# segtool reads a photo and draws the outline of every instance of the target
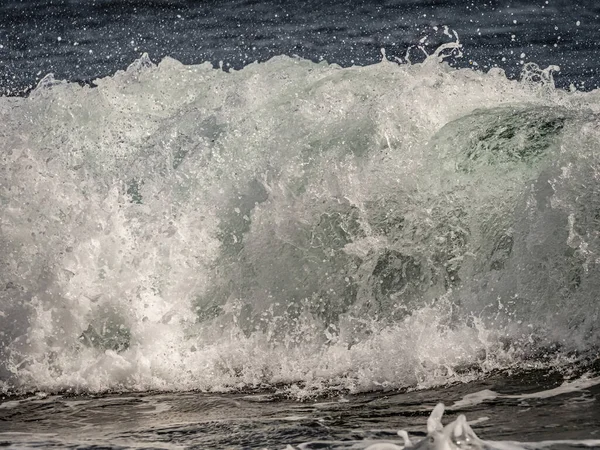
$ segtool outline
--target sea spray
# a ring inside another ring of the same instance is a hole
[[[472,378],[496,368],[542,365],[594,351],[597,344],[598,222],[598,94],[554,90],[549,77],[510,81],[496,71],[486,73],[448,67],[436,53],[420,64],[401,65],[385,60],[372,66],[347,68],[281,56],[228,73],[206,64],[188,67],[168,57],[156,65],[145,56],[123,71],[84,87],[46,77],[28,98],[0,98],[0,209],[1,376],[6,390],[225,390],[282,386],[299,397],[334,389],[355,391],[433,386]]]

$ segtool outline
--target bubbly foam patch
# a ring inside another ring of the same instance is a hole
[[[499,398],[524,400],[527,399],[542,399],[554,397],[560,395],[582,391],[590,387],[600,384],[600,377],[592,377],[587,374],[573,381],[567,381],[558,387],[538,392],[523,394],[500,394],[491,390],[484,390],[465,395],[462,399],[456,402],[452,405],[452,409],[468,407],[495,400]]]
[[[361,390],[428,387],[471,378],[496,368],[555,364],[573,352],[588,352],[598,343],[598,218],[597,93],[568,93],[553,89],[550,72],[509,82],[498,70],[488,73],[453,69],[440,61],[440,52],[456,49],[451,45],[419,64],[398,65],[385,59],[374,66],[346,68],[285,57],[226,73],[209,65],[187,66],[167,57],[157,66],[146,57],[90,88],[45,78],[29,98],[0,98],[0,252],[0,377],[4,390],[226,390],[285,386],[289,394],[301,397],[328,389]]]

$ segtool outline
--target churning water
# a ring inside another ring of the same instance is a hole
[[[423,426],[431,408],[441,399],[454,411],[487,405],[486,416],[561,411],[564,417],[548,424],[534,414],[531,423],[565,430],[546,435],[519,428],[519,418],[507,424],[511,440],[557,441],[530,445],[598,445],[598,357],[600,306],[600,92],[555,89],[553,75],[557,68],[524,63],[520,80],[508,79],[500,68],[483,71],[452,68],[443,60],[462,51],[457,34],[443,27],[448,41],[420,63],[399,62],[383,54],[378,64],[346,67],[284,55],[225,72],[209,63],[187,66],[168,56],[155,64],[146,54],[122,71],[83,86],[46,76],[27,97],[0,97],[0,387],[8,398],[0,406],[0,439],[12,446],[83,446],[111,442],[117,446],[279,447],[301,444],[301,448],[392,448],[380,441],[393,428]],[[462,417],[442,431],[438,407],[418,448],[518,448],[522,444],[479,441]],[[371,431],[366,421],[382,404],[392,408],[382,432]],[[335,421],[354,408],[364,415],[357,423]],[[418,417],[415,423],[389,422],[396,416]],[[77,435],[57,436],[52,431],[74,427]],[[523,373],[525,381],[515,382],[509,375]]]

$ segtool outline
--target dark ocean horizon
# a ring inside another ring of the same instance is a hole
[[[600,69],[596,55],[599,33],[600,4],[591,0],[574,3],[568,0],[506,1],[495,0],[476,2],[438,0],[338,1],[328,0],[268,1],[102,0],[8,0],[0,3],[0,95],[20,95],[34,87],[43,76],[52,72],[55,78],[86,83],[125,68],[145,52],[156,63],[167,55],[185,64],[197,64],[207,61],[237,70],[254,61],[263,62],[277,55],[297,56],[316,62],[325,60],[342,66],[367,65],[379,62],[382,47],[389,57],[404,57],[409,48],[422,44],[429,53],[448,38],[442,33],[444,25],[457,32],[464,47],[464,57],[450,61],[457,67],[473,67],[486,71],[493,67],[501,67],[512,78],[518,77],[524,63],[532,62],[544,68],[550,65],[560,66],[561,72],[555,76],[558,87],[567,88],[572,84],[581,91],[598,88]],[[420,61],[425,57],[419,49],[411,48],[410,53],[412,61]]]

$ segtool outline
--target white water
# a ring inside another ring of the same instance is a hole
[[[282,57],[227,73],[205,65],[187,67],[168,57],[156,66],[145,58],[91,88],[45,78],[29,98],[0,98],[0,250],[4,256],[0,268],[0,375],[6,390],[224,390],[285,385],[290,394],[301,398],[331,388],[362,390],[436,386],[458,380],[466,381],[495,368],[543,366],[572,360],[572,352],[592,352],[598,341],[598,179],[598,92],[583,93],[554,90],[549,73],[529,67],[523,82],[509,81],[497,70],[486,73],[449,68],[434,55],[421,64],[401,65],[384,60],[374,66],[346,68]]]
[[[359,441],[353,442],[349,441],[329,442],[312,442],[298,445],[299,450],[310,449],[312,445],[316,444],[320,447],[347,449],[352,448],[370,450],[400,450],[410,448],[421,449],[444,450],[526,450],[541,449],[560,445],[572,447],[593,448],[600,446],[600,440],[596,439],[576,440],[558,440],[534,442],[499,441],[483,440],[479,438],[471,428],[464,415],[459,415],[457,419],[444,426],[442,420],[445,407],[440,402],[432,411],[427,421],[427,435],[421,439],[411,439],[408,433],[403,430],[397,432],[402,439],[402,443],[376,441],[372,442]],[[293,446],[288,446],[286,450],[294,450]]]

